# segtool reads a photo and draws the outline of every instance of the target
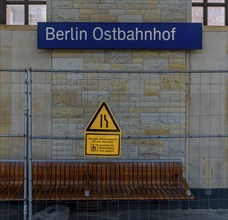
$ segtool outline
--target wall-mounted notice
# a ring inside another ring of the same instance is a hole
[[[105,101],[103,101],[98,108],[93,117],[86,128],[85,131],[84,138],[85,136],[85,155],[88,156],[96,156],[113,157],[120,156],[121,138],[121,130],[115,118],[110,109]]]
[[[40,22],[37,30],[38,38],[38,49],[144,49],[191,50],[202,49],[202,23],[73,23],[47,22]]]

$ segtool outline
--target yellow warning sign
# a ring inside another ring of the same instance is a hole
[[[88,156],[119,156],[120,154],[121,138],[121,130],[115,118],[110,109],[105,101],[104,100],[98,108],[85,130],[85,155]]]
[[[120,154],[120,135],[118,134],[101,134],[95,133],[97,134],[88,133],[87,132],[85,141],[86,141],[85,155],[104,156],[119,156]]]
[[[113,115],[106,102],[104,101],[103,101],[95,113],[87,127],[86,130],[87,131],[109,132],[120,132],[120,129]]]

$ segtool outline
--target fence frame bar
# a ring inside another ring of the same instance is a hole
[[[25,132],[24,139],[24,210],[23,214],[24,220],[27,220],[28,208],[27,204],[28,200],[27,195],[27,160],[27,155],[28,137],[27,133],[28,125],[27,114],[28,116],[28,72],[26,68],[25,72],[25,76],[24,74],[25,80],[25,92],[24,115],[24,134]]]
[[[28,80],[27,81],[28,93],[27,91],[28,99],[28,106],[27,123],[28,123],[27,128],[27,147],[28,155],[27,159],[28,169],[28,219],[31,220],[32,220],[32,74],[31,69],[27,69]]]

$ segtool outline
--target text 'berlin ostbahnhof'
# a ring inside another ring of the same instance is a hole
[[[130,41],[145,40],[162,40],[166,41],[170,40],[174,40],[175,38],[176,27],[173,27],[172,30],[166,30],[162,31],[155,28],[152,29],[154,30],[140,30],[140,29],[136,27],[135,30],[131,30],[125,31],[118,27],[119,28],[114,28],[111,30],[103,30],[103,28],[99,27],[95,27],[92,32],[92,35],[93,39],[97,41],[104,40],[108,41],[113,40],[117,41],[126,40]],[[47,27],[46,30],[46,40],[55,40],[55,39],[60,41],[63,40],[88,40],[88,32],[85,30],[79,30],[79,28],[78,27],[74,28],[73,27],[68,30],[63,31],[61,30],[56,30],[52,27]]]

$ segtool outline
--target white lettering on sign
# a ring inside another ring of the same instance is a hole
[[[86,30],[79,30],[78,27],[76,28],[71,27],[70,29],[66,30],[56,30],[52,27],[46,27],[46,40],[56,40],[60,41],[65,40],[86,40],[88,39],[87,32]]]
[[[100,27],[96,27],[92,30],[91,37],[96,41],[103,41],[101,40],[110,41],[139,41],[137,40],[146,41],[148,40],[153,41],[174,41],[175,39],[175,35],[177,31],[176,27],[173,27],[169,30],[158,30],[155,26],[153,29],[149,30],[141,30],[137,27],[131,30],[124,30],[119,27],[117,28],[115,27],[111,29],[104,29]],[[57,30],[56,31],[54,27],[46,27],[46,40],[49,41],[56,40],[61,41],[65,40],[78,41],[84,41],[88,40],[89,36],[88,37],[89,33],[85,30],[81,30],[77,27],[72,27],[66,30]]]
[[[104,40],[108,41],[112,40],[117,41],[122,41],[126,40],[130,41],[145,40],[152,40],[156,41],[157,40],[161,41],[162,40],[167,41],[171,40],[174,41],[175,39],[176,27],[173,27],[170,31],[168,30],[163,30],[165,31],[158,30],[154,27],[153,30],[141,30],[137,27],[136,26],[135,30],[131,30],[125,31],[118,27],[119,28],[114,28],[111,30],[104,30],[100,27],[97,27],[93,29],[93,38],[97,41]]]

